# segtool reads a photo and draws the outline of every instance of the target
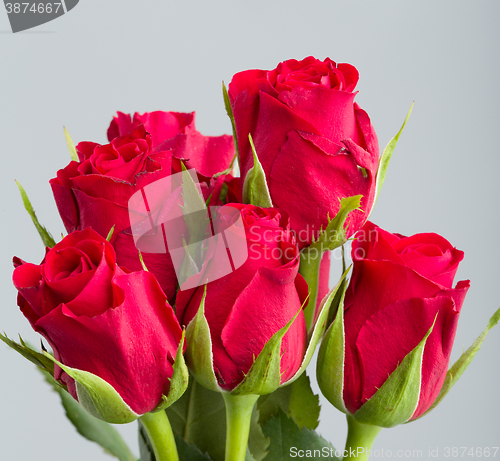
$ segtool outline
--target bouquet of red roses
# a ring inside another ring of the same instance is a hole
[[[358,73],[352,65],[308,57],[301,61],[287,60],[271,71],[249,70],[236,74],[223,95],[232,126],[234,136],[205,137],[195,129],[194,113],[159,112],[116,115],[107,131],[109,144],[81,142],[75,146],[66,131],[72,161],[49,182],[67,234],[57,243],[37,219],[24,189],[19,185],[23,201],[47,249],[41,264],[28,263],[15,256],[13,279],[22,313],[52,349],[39,351],[1,335],[2,340],[38,366],[58,392],[72,422],[85,437],[97,442],[122,461],[137,459],[109,424],[139,421],[141,461],[199,460],[254,461],[314,457],[367,459],[378,431],[421,418],[438,404],[461,375],[500,316],[497,310],[483,333],[448,371],[448,366],[459,316],[470,281],[453,281],[464,254],[440,235],[429,233],[406,236],[388,232],[368,220],[379,195],[391,157],[405,124],[380,155],[376,133],[366,112],[354,102]],[[336,450],[313,430],[318,424],[319,406],[305,371],[318,345],[317,378],[321,390],[330,403],[347,415],[348,435],[345,450]],[[329,287],[330,252],[342,247],[352,240],[351,264],[334,287]]]

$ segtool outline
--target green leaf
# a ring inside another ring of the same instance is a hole
[[[374,204],[376,203],[379,194],[386,177],[388,166],[398,141],[413,110],[414,103],[413,102],[399,132],[391,139],[385,148],[380,158],[377,172],[376,181],[376,190]]]
[[[223,95],[225,108],[228,116],[230,119],[232,127],[233,137],[236,155],[239,160],[239,150],[237,140],[236,128],[235,123],[234,117],[228,94],[227,89],[224,82],[222,82]]]
[[[249,371],[245,376],[243,380],[231,393],[234,395],[246,395],[251,394],[262,395],[273,392],[280,386],[281,376],[280,368],[281,364],[281,341],[303,308],[282,328],[271,337],[254,361]]]
[[[171,426],[175,433],[180,435],[187,444],[193,444],[203,453],[207,453],[213,461],[224,461],[226,422],[226,416],[224,400],[220,392],[212,392],[191,379],[188,389],[181,398],[166,410]],[[264,436],[258,423],[259,417],[258,410],[254,409],[252,416],[246,461],[261,461],[265,455],[268,441]]]
[[[67,143],[71,158],[74,161],[79,162],[79,160],[75,146],[73,141],[66,128],[64,126],[64,131],[66,142]]]
[[[24,189],[20,183],[16,181],[18,187],[23,201],[24,206],[31,218],[41,238],[44,245],[51,248],[55,246],[55,242],[52,236],[45,227],[40,224],[34,210],[26,193]]]
[[[139,461],[156,461],[156,458],[154,454],[154,449],[150,441],[145,428],[140,420],[139,420],[139,426],[138,424],[139,431],[138,435],[139,443],[140,457]]]
[[[479,350],[490,329],[497,325],[500,320],[500,309],[498,309],[490,319],[487,326],[474,342],[461,356],[448,371],[444,382],[439,394],[431,407],[423,414],[418,418],[414,419],[417,420],[431,411],[438,405],[453,386],[455,384],[472,361]]]
[[[328,329],[324,337],[318,353],[317,370],[317,378],[318,384],[323,394],[329,402],[339,410],[348,414],[343,398],[345,346],[344,319],[344,298],[347,287],[347,283],[343,284],[344,277],[347,273],[348,269],[343,273],[345,274],[337,286],[341,294],[335,319]]]
[[[76,383],[76,391],[80,405],[90,414],[95,417],[111,423],[119,424],[128,423],[136,420],[139,415],[132,411],[115,389],[108,383],[100,377],[89,372],[72,368],[64,365],[45,351],[45,356],[49,358],[63,369]]]
[[[58,382],[47,372],[42,370],[45,379],[59,395],[67,417],[76,429],[78,433],[87,439],[98,444],[109,454],[116,457],[121,461],[136,461],[137,458],[133,455],[119,433],[109,424],[88,414],[82,407],[69,393],[62,389]]]
[[[204,313],[204,309],[206,293],[206,284],[205,286],[204,293],[196,316],[189,324],[186,331],[186,339],[187,343],[186,352],[186,360],[189,368],[198,382],[208,389],[219,392],[223,391],[218,384],[213,368],[213,362],[212,345],[209,326]]]
[[[243,203],[257,206],[265,208],[269,208],[273,207],[271,198],[266,179],[265,173],[259,160],[253,142],[251,135],[249,133],[249,139],[253,154],[254,166],[248,171],[244,181],[243,190]]]
[[[274,392],[260,397],[257,404],[260,415],[259,424],[263,424],[273,417],[279,414],[279,410],[283,411],[287,416],[292,418],[299,428],[306,427],[310,429],[314,429],[318,426],[320,410],[319,397],[313,393],[310,384],[310,380],[306,373],[302,373],[298,379],[291,384],[278,389]]]
[[[295,459],[331,459],[341,461],[335,454],[335,450],[331,444],[314,431],[307,428],[300,429],[293,420],[288,418],[281,410],[278,414],[266,422],[263,427],[264,434],[270,438],[269,452],[265,460],[274,461],[283,461]]]
[[[409,353],[405,357],[393,373],[388,378],[372,397],[353,415],[356,421],[366,424],[389,428],[408,421],[415,411],[419,401],[421,382],[421,377],[422,359],[426,341],[433,329],[437,316],[436,314],[433,324],[419,344]]]
[[[176,434],[175,438],[178,451],[179,459],[183,461],[212,461],[208,454],[204,454],[193,444],[188,444],[183,438]]]
[[[162,395],[163,402],[153,411],[160,411],[169,407],[182,396],[188,387],[189,379],[189,372],[185,362],[183,353],[185,336],[185,332],[183,330],[181,340],[178,349],[173,367],[173,374],[170,380],[170,387],[168,396]]]

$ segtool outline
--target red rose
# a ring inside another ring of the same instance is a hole
[[[206,176],[212,176],[227,169],[234,156],[234,149],[232,137],[228,135],[216,136],[204,136],[195,129],[195,113],[182,113],[157,111],[141,114],[135,112],[133,116],[119,112],[111,123],[107,133],[109,142],[118,137],[127,135],[142,124],[151,136],[153,152],[162,151],[172,151],[173,156],[185,160],[189,168],[194,168],[200,173]]]
[[[205,175],[203,192],[208,195],[220,189],[224,178],[220,177],[217,182],[211,181],[210,176],[228,167],[235,153],[231,136],[204,137],[194,129],[194,114],[184,114],[164,112],[155,112],[142,115],[135,114],[133,123],[128,115],[120,114],[113,121],[108,131],[111,143],[104,145],[87,142],[79,143],[76,147],[80,162],[73,161],[65,168],[58,171],[57,177],[50,182],[61,217],[68,232],[91,227],[104,237],[115,226],[111,241],[116,251],[118,264],[137,271],[142,268],[130,229],[128,203],[131,196],[153,182],[166,177],[180,169],[178,159],[186,159],[186,166],[196,168]],[[148,268],[156,277],[169,300],[173,301],[177,284],[171,259],[169,253],[144,254],[144,260]]]
[[[373,205],[375,190],[375,179],[378,163],[378,141],[368,115],[353,101],[356,94],[354,90],[358,79],[358,71],[350,64],[337,64],[328,58],[323,62],[309,56],[302,61],[290,60],[281,63],[273,71],[249,70],[235,74],[229,86],[229,95],[235,120],[240,156],[241,173],[244,178],[254,163],[247,135],[252,134],[257,154],[265,172],[273,204],[289,213],[292,229],[297,232],[300,248],[309,245],[322,227],[326,228],[328,213],[331,218],[338,213],[340,198],[362,194],[361,211],[352,212],[349,219],[349,236],[354,234],[364,223]]]
[[[469,281],[460,281],[453,289],[453,279],[464,254],[438,234],[419,234],[409,237],[390,233],[368,222],[358,235],[352,246],[353,274],[345,298],[345,368],[343,397],[347,410],[354,414],[384,383],[406,356],[420,343],[435,321],[432,331],[425,344],[422,362],[420,393],[417,406],[410,420],[419,417],[432,405],[442,386],[446,375],[458,320],[463,301],[469,287]]]
[[[13,282],[19,292],[18,302],[21,309],[35,330],[45,337],[53,349],[55,358],[64,365],[97,375],[111,385],[134,412],[141,415],[154,409],[162,400],[162,395],[168,395],[173,363],[181,338],[182,332],[171,307],[153,275],[146,272],[127,273],[115,264],[115,254],[112,245],[91,229],[71,233],[48,252],[40,265],[26,263],[16,258]],[[75,383],[60,367],[55,366],[55,378],[65,383],[74,398],[78,399]]]
[[[221,387],[230,391],[240,383],[265,345],[276,332],[287,324],[300,310],[307,296],[307,285],[298,272],[299,252],[289,228],[288,216],[275,209],[265,209],[251,205],[227,204],[218,211],[221,222],[226,226],[234,221],[235,214],[241,218],[245,229],[248,259],[230,274],[206,284],[205,315],[209,326],[212,342],[214,372]],[[298,316],[282,340],[281,383],[286,382],[296,373],[302,363],[307,345],[307,336],[303,311]],[[176,311],[181,324],[188,325],[198,311],[205,287],[201,286],[193,290],[179,291],[176,303]]]

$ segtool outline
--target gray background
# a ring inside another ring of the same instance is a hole
[[[372,220],[390,231],[407,234],[435,231],[466,252],[456,280],[471,278],[471,287],[462,312],[452,360],[471,344],[500,302],[499,261],[500,257],[498,200],[499,186],[499,32],[500,3],[496,1],[386,1],[364,0],[298,2],[294,1],[176,1],[84,0],[71,12],[30,32],[11,34],[6,13],[0,11],[0,94],[1,224],[0,286],[2,297],[0,328],[13,338],[18,333],[35,344],[38,339],[16,307],[16,292],[11,283],[11,259],[14,254],[36,264],[43,258],[43,247],[21,203],[14,181],[19,180],[28,192],[40,218],[56,237],[63,229],[47,181],[70,161],[61,127],[66,126],[75,141],[90,140],[104,143],[107,126],[116,110],[144,112],[154,110],[197,111],[197,126],[203,134],[217,135],[231,131],[222,103],[221,80],[229,81],[234,73],[249,68],[273,69],[279,61],[311,55],[354,64],[361,73],[357,102],[369,113],[383,147],[398,130],[413,99],[416,108],[398,147]],[[109,459],[98,447],[83,440],[65,419],[57,396],[50,391],[32,365],[0,343],[0,450],[2,460],[68,460]],[[396,449],[422,450],[427,460],[429,447],[439,449],[439,459],[444,459],[444,447],[488,447],[500,445],[499,356],[500,330],[493,330],[470,368],[440,406],[419,422],[382,431],[373,449]],[[339,449],[343,446],[346,432],[344,417],[323,400],[319,431]],[[135,424],[121,428],[137,453]]]

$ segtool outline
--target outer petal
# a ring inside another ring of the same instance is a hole
[[[71,161],[66,168],[58,171],[57,177],[50,180],[49,182],[51,186],[58,210],[63,221],[64,226],[68,232],[72,232],[78,228],[79,218],[79,214],[76,201],[72,191],[72,183],[71,179],[79,174],[77,169],[79,164],[75,161]]]
[[[278,99],[289,107],[295,114],[313,125],[320,134],[330,140],[336,142],[346,139],[350,139],[363,148],[367,147],[355,113],[353,103],[356,93],[350,93],[320,87],[312,89],[308,89],[297,86],[291,91],[286,91],[279,94]]]
[[[288,140],[281,148],[272,166],[269,184],[271,195],[275,206],[289,212],[291,227],[297,234],[299,249],[311,244],[313,236],[317,236],[321,227],[326,227],[328,213],[331,218],[337,214],[340,204],[339,198],[362,194],[362,209],[367,206],[366,198],[370,196],[375,183],[370,173],[365,177],[352,156],[343,152],[343,147],[332,143],[324,143],[324,148],[329,147],[328,151],[323,150],[308,140],[304,139],[304,134],[293,131],[288,134]],[[360,228],[366,218],[366,213],[354,211],[349,218],[349,230],[351,235]],[[322,165],[319,170],[316,165]]]
[[[203,175],[210,177],[228,168],[235,154],[233,140],[232,136],[226,135],[215,137],[204,136],[197,131],[187,134],[179,134],[174,137],[163,142],[158,149],[167,150],[173,150],[172,154],[177,158],[185,159],[189,161],[189,167],[194,168]]]
[[[177,281],[175,270],[169,253],[146,253],[142,252],[144,262],[149,271],[155,276],[160,286],[168,298],[169,302],[173,303],[175,300]],[[126,267],[132,271],[138,271],[142,270],[142,266],[140,262],[138,251],[131,234],[125,231],[117,235],[114,245],[117,256],[117,265]]]
[[[132,121],[130,114],[126,114],[119,111],[112,121],[107,131],[107,137],[110,142],[115,138],[121,136],[127,135],[133,130]]]
[[[411,419],[417,418],[424,413],[433,403],[440,391],[445,379],[451,354],[460,312],[464,299],[469,287],[469,281],[463,281],[458,283],[455,289],[447,290],[439,293],[437,298],[443,298],[449,302],[452,307],[440,309],[438,320],[441,324],[441,328],[437,332],[433,332],[428,339],[424,352],[422,367],[422,380],[420,398],[418,406]],[[447,301],[440,301],[443,305]]]
[[[158,150],[158,146],[166,140],[170,139],[180,133],[184,133],[188,127],[194,129],[194,123],[195,113],[184,113],[157,111],[152,112],[141,114],[135,113],[133,119],[134,126],[143,124],[147,132],[151,135],[152,143],[152,150]]]
[[[425,370],[422,366],[422,374],[427,380],[432,378],[425,372],[429,372],[439,379],[442,375],[443,367],[446,371],[448,359],[442,356],[442,334],[448,314],[453,310],[454,304],[450,297],[438,296],[434,298],[415,298],[403,299],[390,304],[378,311],[371,317],[367,321],[359,333],[356,343],[359,353],[363,379],[362,404],[373,396],[408,353],[412,351],[420,342],[433,323],[438,314],[433,330],[426,343],[424,355],[432,359],[432,370]],[[424,378],[422,384],[422,391],[426,390]]]
[[[247,373],[254,361],[269,339],[291,319],[301,308],[301,303],[293,280],[284,284],[279,284],[265,276],[264,272],[257,272],[251,282],[238,297],[222,331],[222,342],[228,354],[236,364],[240,373],[240,380]],[[282,382],[286,381],[297,371],[302,361],[307,343],[307,335],[303,313],[299,315],[282,341],[282,358],[281,362]],[[231,383],[231,388],[238,383]]]
[[[167,394],[169,387],[169,378],[172,374],[172,365],[181,337],[181,330],[170,307],[153,276],[145,272],[141,272],[115,277],[116,288],[123,291],[122,304],[96,317],[76,316],[63,305],[38,321],[36,325],[37,330],[44,334],[57,349],[60,362],[69,366],[96,374],[113,386],[132,410],[139,414],[143,414],[155,408],[161,400],[162,394]]]
[[[273,179],[270,176],[270,171],[275,159],[280,151],[281,147],[287,140],[288,133],[293,130],[300,130],[316,134],[320,134],[318,130],[313,125],[296,114],[285,104],[266,93],[260,91],[258,114],[253,114],[255,117],[251,132],[258,157],[271,184]],[[243,131],[244,127],[239,127],[239,122],[237,118],[237,114],[239,110],[245,111],[246,108],[239,109],[240,101],[235,101],[234,114],[237,127],[238,141],[240,157],[241,176],[245,177],[247,172],[253,165],[253,158],[248,139],[248,135],[251,131]]]
[[[344,399],[348,410],[354,412],[361,406],[363,379],[356,341],[361,329],[369,318],[382,308],[401,299],[414,298],[433,298],[441,291],[441,287],[422,277],[412,270],[388,261],[378,261],[362,260],[355,262],[352,279],[346,293],[345,304],[345,376]]]

